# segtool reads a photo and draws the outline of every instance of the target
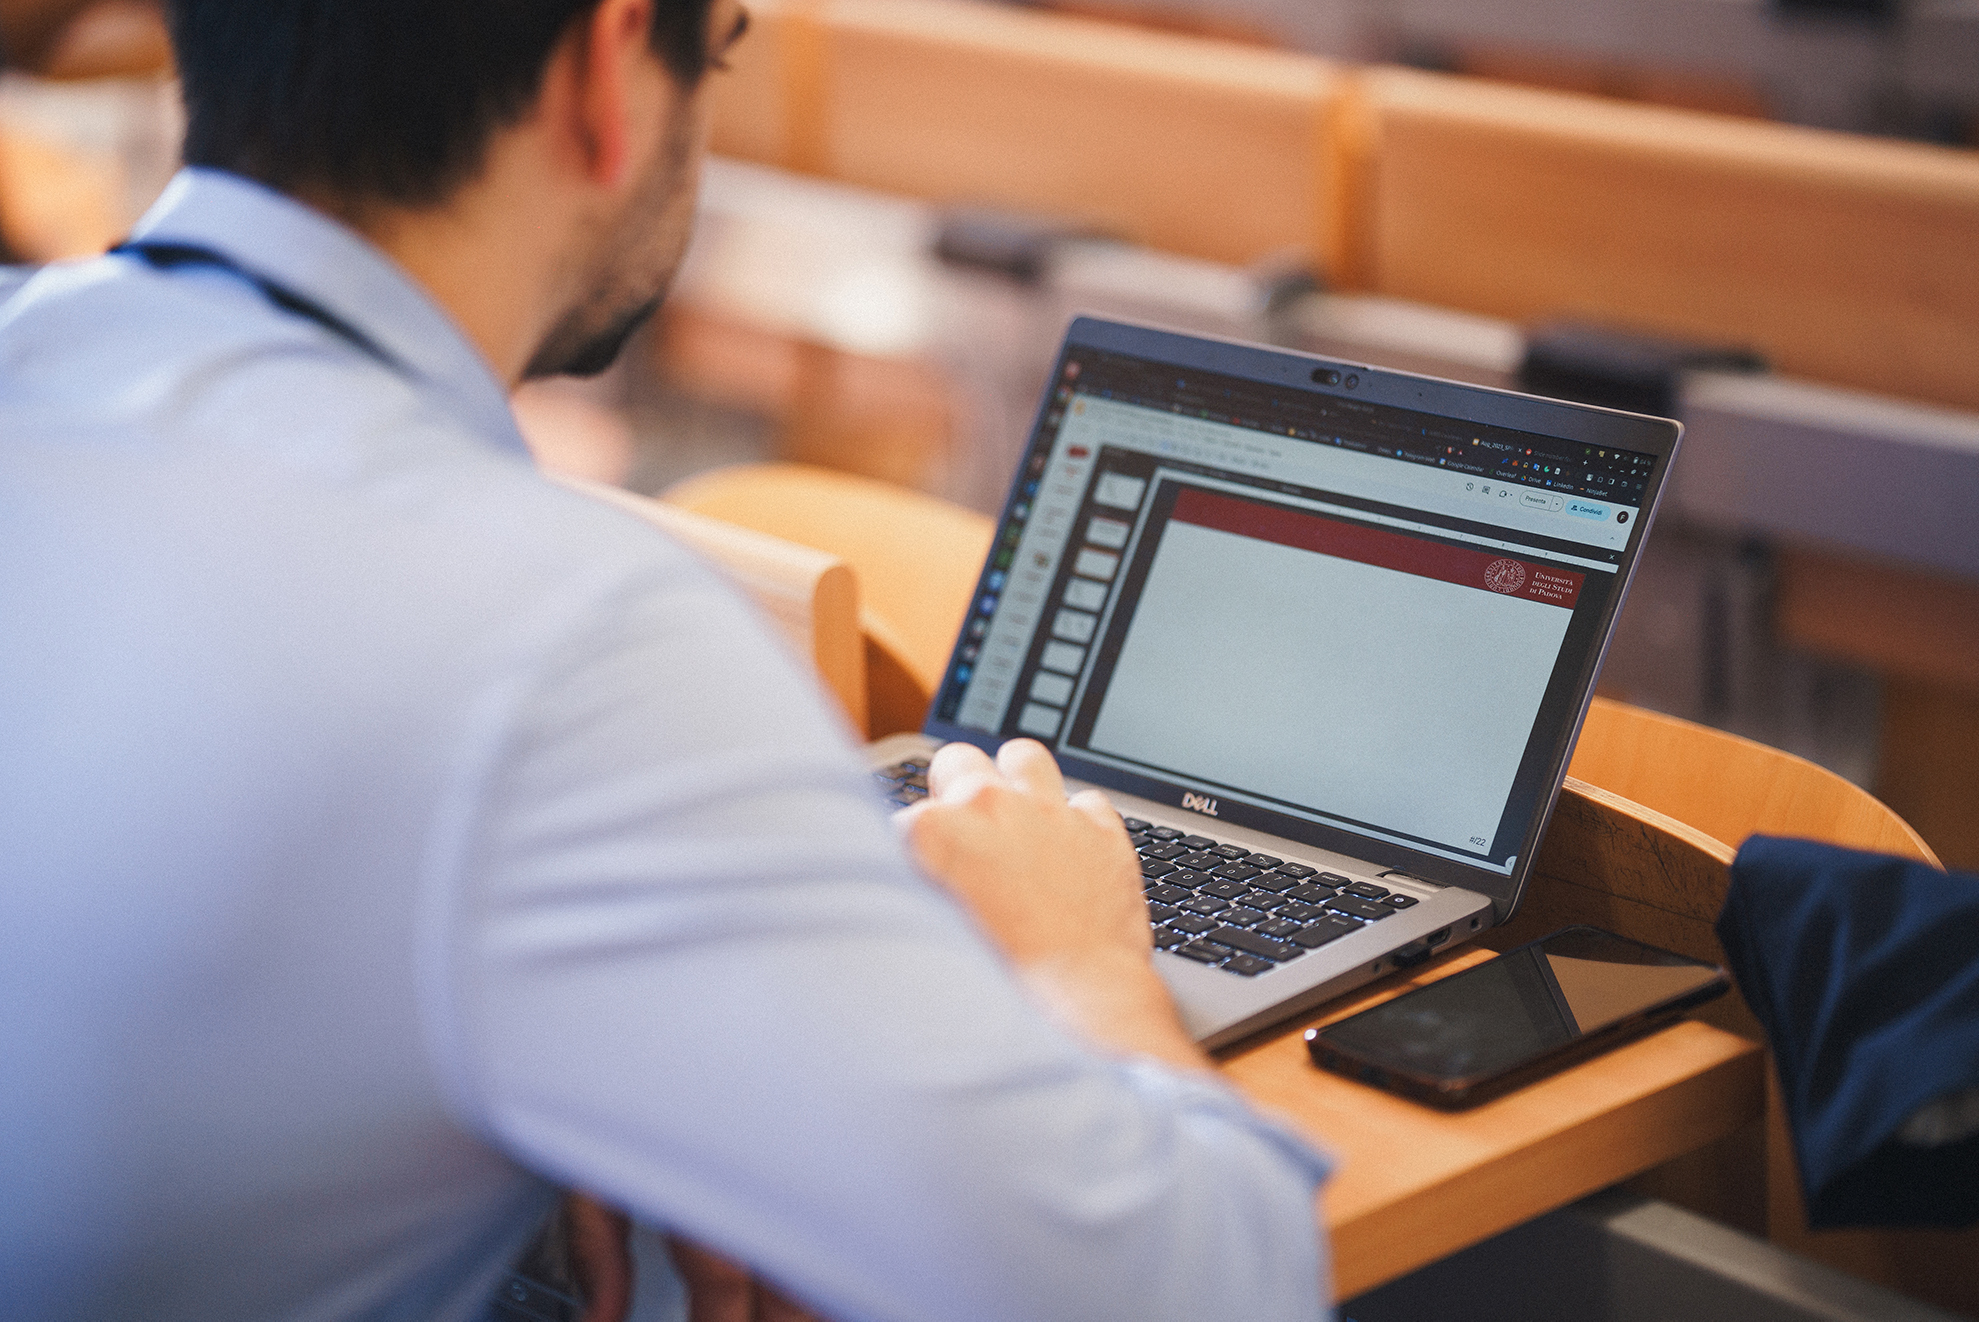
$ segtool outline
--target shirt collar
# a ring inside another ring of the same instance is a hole
[[[215,249],[255,276],[316,302],[370,337],[422,384],[438,389],[474,430],[505,447],[527,453],[500,380],[446,311],[384,253],[351,229],[296,200],[245,178],[208,167],[183,168],[134,229],[134,237],[154,242],[178,242]]]

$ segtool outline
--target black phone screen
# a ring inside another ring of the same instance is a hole
[[[1503,1074],[1572,1047],[1587,1038],[1640,1020],[1653,1010],[1706,1000],[1724,988],[1724,974],[1716,967],[1591,928],[1569,928],[1320,1030],[1313,1043],[1316,1059],[1329,1046],[1351,1059],[1323,1061],[1333,1068],[1358,1065],[1441,1082],[1473,1081]]]

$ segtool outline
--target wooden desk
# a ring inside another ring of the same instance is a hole
[[[1465,948],[1398,979],[1393,978],[1222,1055],[1222,1068],[1239,1089],[1334,1153],[1340,1162],[1320,1201],[1331,1237],[1335,1297],[1347,1299],[1555,1208],[1731,1134],[1762,1115],[1765,1095],[1762,1051],[1747,1039],[1689,1020],[1467,1112],[1442,1113],[1315,1068],[1306,1053],[1302,1032],[1489,958],[1491,952]]]
[[[1239,1089],[1337,1155],[1340,1164],[1319,1205],[1333,1245],[1333,1280],[1339,1298],[1351,1297],[1581,1197],[1729,1137],[1762,1118],[1766,1097],[1763,1053],[1751,1040],[1689,1020],[1467,1112],[1445,1114],[1316,1069],[1305,1051],[1302,1032],[1494,956],[1486,949],[1464,948],[1240,1044],[1220,1056],[1222,1069]],[[1719,959],[1707,926],[1723,896],[1729,849],[1617,796],[1570,779],[1540,850],[1519,919],[1500,933],[1526,939],[1567,923],[1589,920],[1692,953]],[[808,512],[857,509],[862,502],[824,491],[802,469],[737,470],[676,489],[676,497],[714,513],[747,518],[751,511],[786,530]],[[824,526],[810,530],[857,560],[859,549]],[[979,543],[944,558],[958,566],[980,562]],[[934,521],[912,539],[919,550],[941,542]],[[852,521],[899,531],[900,517]],[[930,602],[953,601],[954,594],[921,586]],[[983,530],[960,526],[953,535],[967,540]],[[931,521],[933,508],[910,512]]]

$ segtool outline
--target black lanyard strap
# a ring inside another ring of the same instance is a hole
[[[184,267],[206,267],[228,271],[255,287],[270,302],[288,313],[309,319],[396,372],[404,370],[398,360],[369,336],[317,302],[243,267],[222,252],[201,246],[181,243],[129,240],[110,249],[110,254],[134,255],[156,269],[168,271]]]

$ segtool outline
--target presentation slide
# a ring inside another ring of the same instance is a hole
[[[1159,545],[1090,738],[1091,749],[1465,850],[1489,850],[1585,576],[1495,552],[1456,547],[1293,509],[1191,488],[1183,492]]]

